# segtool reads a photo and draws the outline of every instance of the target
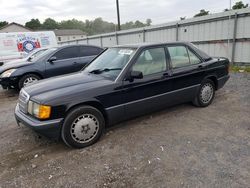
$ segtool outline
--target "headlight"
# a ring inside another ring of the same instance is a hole
[[[49,106],[38,104],[32,101],[29,101],[28,106],[28,113],[40,119],[48,119],[50,117],[51,113],[51,106]]]
[[[10,69],[6,71],[1,74],[0,77],[4,78],[5,77],[10,77],[12,73],[13,73],[17,70],[15,69]]]

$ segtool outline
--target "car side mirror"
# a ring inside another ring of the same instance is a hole
[[[51,64],[52,63],[58,59],[54,56],[53,56],[48,60]]]
[[[131,70],[130,75],[125,79],[131,82],[135,79],[142,79],[143,77],[143,73],[140,71],[132,71]]]
[[[34,58],[30,57],[26,60],[29,61],[30,61]]]

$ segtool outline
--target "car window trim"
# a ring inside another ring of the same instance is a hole
[[[167,71],[170,71],[171,69],[171,61],[169,52],[166,46],[164,46],[165,53],[166,57],[167,65]]]
[[[56,60],[53,62],[59,62],[68,60],[79,59],[79,57],[75,57],[74,58],[70,58],[64,59]],[[49,61],[46,62],[51,63]],[[52,57],[53,57],[53,56],[52,55]]]

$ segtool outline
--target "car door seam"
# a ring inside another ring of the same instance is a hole
[[[167,94],[169,94],[181,91],[187,89],[189,89],[200,86],[200,84],[197,84],[195,85],[183,88],[168,92],[160,94],[153,96],[148,97],[141,99],[136,100],[129,102],[117,105],[111,107],[105,108],[105,110],[109,110],[120,107],[131,104],[139,102],[146,100],[147,100],[158,97],[163,96]]]

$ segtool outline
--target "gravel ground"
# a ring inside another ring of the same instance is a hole
[[[80,150],[73,150],[68,148],[61,142],[57,143],[45,138],[40,138],[33,132],[24,126],[18,127],[15,122],[13,113],[17,100],[17,94],[13,91],[0,91],[0,187],[123,187],[243,187],[250,187],[250,83],[250,74],[232,74],[230,80],[223,89],[217,92],[213,104],[206,108],[196,108],[188,104],[179,105],[159,112],[122,123],[106,133],[96,145]]]

